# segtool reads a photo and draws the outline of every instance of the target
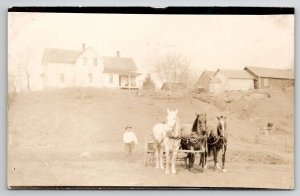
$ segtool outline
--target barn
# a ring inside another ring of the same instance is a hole
[[[214,71],[210,71],[204,70],[198,80],[196,84],[197,88],[202,90],[202,89],[206,91],[209,91],[209,83],[210,79],[214,76],[215,72]]]
[[[120,88],[138,88],[137,76],[142,75],[137,72],[137,68],[133,59],[131,58],[120,57],[119,51],[115,57],[99,56],[91,47],[85,48],[84,43],[81,50],[73,50],[65,49],[47,48],[44,50],[42,62],[44,71],[42,83],[44,88],[54,87],[58,88],[71,87],[97,87]]]
[[[254,89],[254,80],[253,76],[246,71],[244,70],[232,70],[218,69],[210,80],[209,83],[209,92],[215,93],[219,93],[224,91],[241,90],[249,90]]]
[[[276,88],[284,88],[289,86],[294,85],[294,70],[292,69],[276,69],[257,67],[245,67],[244,71],[246,71],[254,77],[254,87],[255,89]]]

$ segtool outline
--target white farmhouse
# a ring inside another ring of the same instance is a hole
[[[141,74],[137,72],[137,68],[133,60],[134,59],[121,57],[118,51],[116,57],[109,57],[99,56],[91,47],[85,48],[84,43],[81,51],[61,49],[45,49],[43,56],[42,63],[44,70],[44,74],[42,83],[44,88],[53,88],[76,87],[97,87],[120,88],[138,88],[139,86],[135,78]]]

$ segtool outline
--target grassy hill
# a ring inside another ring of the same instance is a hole
[[[294,89],[283,91],[268,91],[270,96],[263,99],[249,98],[249,93],[242,93],[238,99],[228,93],[221,94],[217,97],[209,98],[214,102],[208,103],[195,98],[191,95],[177,96],[173,98],[169,96],[137,96],[135,91],[100,89],[62,89],[60,90],[50,90],[38,92],[17,93],[13,98],[8,110],[8,130],[9,170],[13,171],[14,166],[25,162],[47,164],[68,161],[67,165],[78,163],[78,161],[99,162],[107,161],[110,165],[124,162],[124,147],[122,141],[124,126],[131,125],[138,138],[139,142],[135,150],[136,159],[139,160],[136,166],[138,170],[144,169],[143,160],[145,138],[149,138],[152,132],[152,128],[155,124],[166,120],[167,108],[173,110],[178,109],[181,122],[190,124],[194,121],[195,113],[207,113],[209,127],[216,127],[217,115],[223,114],[227,116],[228,130],[230,132],[227,157],[228,165],[233,165],[242,163],[255,165],[264,164],[275,165],[288,164],[293,167],[294,155]],[[276,126],[275,132],[268,135],[262,134],[263,126],[268,122],[273,122]],[[22,176],[10,177],[20,182]],[[26,181],[27,177],[22,179]]]
[[[293,89],[284,92],[278,91],[271,92],[271,98],[261,99],[253,99],[249,100],[245,99],[233,100],[229,103],[226,101],[229,95],[227,94],[220,95],[219,100],[216,104],[209,104],[193,98],[190,96],[185,96],[175,99],[170,98],[162,99],[158,99],[154,97],[142,97],[136,96],[136,92],[123,90],[67,89],[40,92],[20,93],[16,95],[14,101],[9,108],[8,117],[8,129],[12,137],[10,141],[14,146],[18,146],[24,149],[29,149],[36,150],[45,148],[50,150],[56,148],[74,151],[92,150],[105,144],[113,143],[121,144],[122,135],[125,126],[131,125],[136,133],[141,142],[152,133],[152,128],[154,124],[165,121],[167,113],[166,109],[178,109],[181,122],[191,124],[195,117],[195,113],[207,113],[208,119],[208,123],[211,127],[215,127],[217,122],[216,116],[222,114],[228,115],[228,128],[232,136],[233,146],[239,146],[241,142],[253,141],[257,135],[261,135],[264,124],[268,122],[274,122],[276,125],[276,132],[271,136],[267,136],[272,138],[275,143],[277,135],[286,137],[290,146],[293,141],[294,126]],[[286,143],[285,139],[282,143]]]

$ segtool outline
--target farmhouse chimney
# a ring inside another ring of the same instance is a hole
[[[82,43],[82,50],[83,52],[86,48],[85,43]]]
[[[120,57],[120,51],[117,51],[117,57]]]

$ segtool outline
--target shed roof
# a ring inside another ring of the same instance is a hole
[[[230,70],[220,69],[215,73],[217,74],[219,72],[228,78],[237,79],[254,79],[252,75],[246,71],[244,70]]]
[[[251,67],[245,67],[245,70],[248,70],[254,74],[259,77],[273,78],[286,79],[294,79],[294,70],[292,69],[277,69],[269,68],[257,67],[253,67],[249,66]]]
[[[197,83],[199,86],[200,87],[204,88],[202,87],[205,86],[213,77],[215,73],[215,71],[210,71],[204,70],[198,80]]]

